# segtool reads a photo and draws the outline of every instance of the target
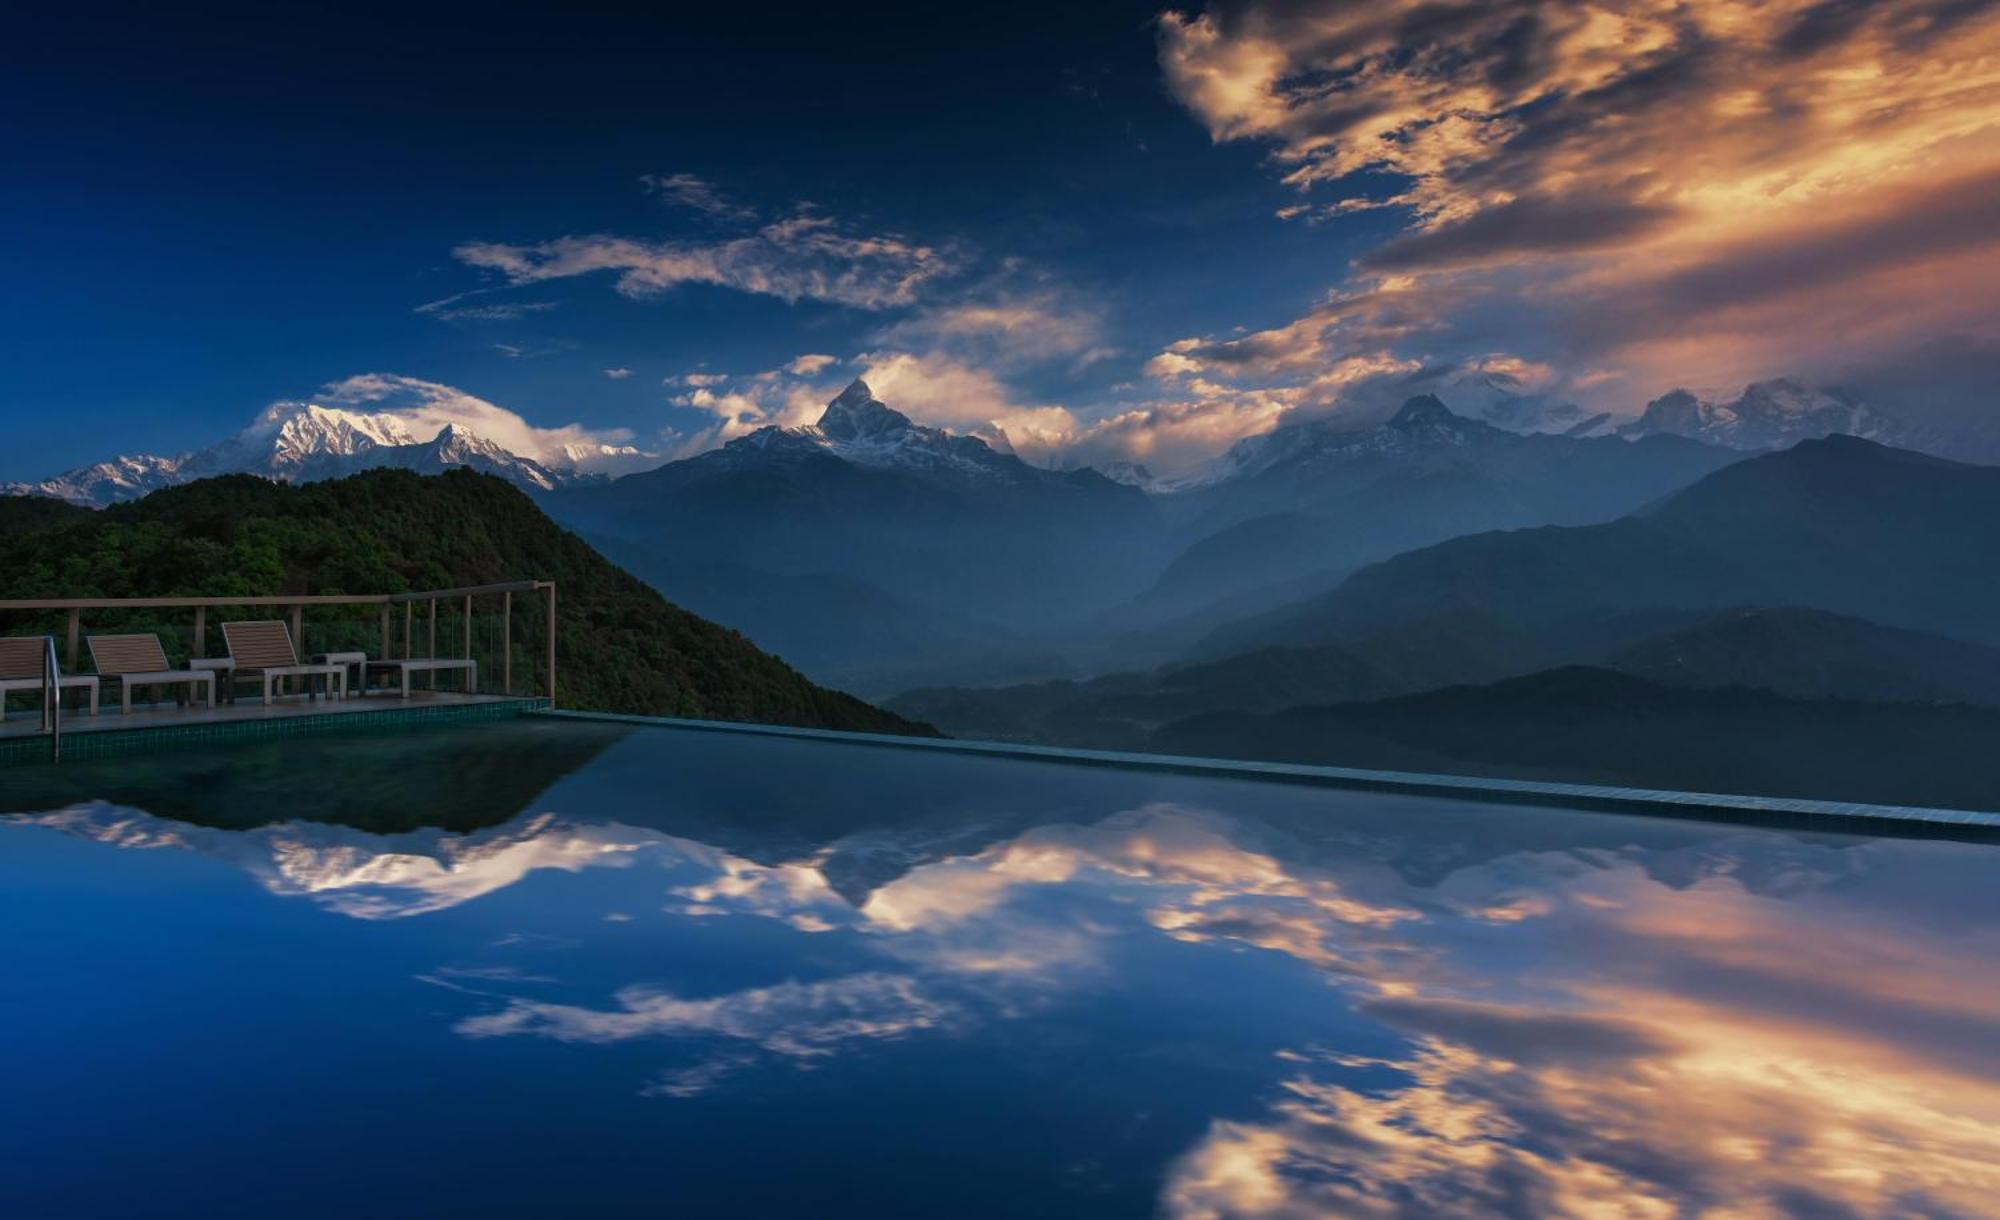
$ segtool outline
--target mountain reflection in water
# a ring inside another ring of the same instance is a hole
[[[376,830],[284,816],[284,807],[325,810],[316,779],[254,785],[268,818],[239,808],[221,787],[203,818],[166,818],[110,788],[32,809],[32,785],[1,788],[0,859],[34,831],[224,863],[276,896],[378,929],[365,950],[395,961],[383,945],[411,945],[434,958],[395,991],[431,1057],[512,1052],[524,1097],[583,1057],[615,1058],[623,1082],[597,1075],[572,1091],[567,1115],[587,1131],[602,1106],[624,1128],[714,1108],[703,1121],[724,1137],[756,1143],[767,1189],[849,1190],[853,1209],[906,1171],[901,1159],[867,1165],[867,1190],[843,1171],[760,1138],[808,1097],[870,1132],[882,1157],[913,1158],[910,1180],[999,1174],[967,1198],[939,1199],[935,1214],[1147,1214],[1170,1216],[1981,1215],[2000,1196],[2000,888],[1992,885],[1992,847],[1791,833],[651,731],[530,731],[512,744],[547,787],[523,796],[488,789],[494,821],[423,826],[423,787],[408,801],[377,776],[363,821]],[[900,1057],[939,1075],[930,1109],[876,1112],[872,1086]],[[1049,1117],[1051,1146],[973,1146],[981,1108]],[[665,1182],[627,1165],[627,1198],[668,1202],[712,1189],[697,1159]],[[435,1095],[404,1116],[418,1124],[449,1121]],[[97,854],[63,855],[64,867],[87,874]],[[524,1053],[537,1044],[568,1048],[560,1062]]]

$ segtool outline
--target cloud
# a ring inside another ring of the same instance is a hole
[[[1250,1],[1161,16],[1159,58],[1168,88],[1215,140],[1258,143],[1302,200],[1288,213],[1322,219],[1386,207],[1406,218],[1404,231],[1360,258],[1348,298],[1384,275],[1406,277],[1430,294],[1430,326],[1398,340],[1398,354],[1445,360],[1459,342],[1623,374],[1616,391],[1636,403],[1679,382],[1717,385],[1813,368],[1988,324],[2000,302],[2000,228],[1989,219],[2000,159],[2000,8],[1936,0],[1869,5],[1809,0],[1501,0],[1478,3],[1390,0],[1353,4]],[[1318,309],[1300,318],[1309,333],[1325,321]]]
[[[416,306],[414,312],[449,322],[497,322],[514,321],[526,316],[555,309],[561,304],[555,301],[532,301],[497,303],[478,305],[462,305],[457,303],[482,294],[487,290],[474,290]]]
[[[749,235],[718,241],[653,241],[604,235],[569,236],[527,245],[486,242],[462,243],[453,254],[466,265],[499,273],[514,286],[609,272],[616,274],[616,291],[635,300],[656,297],[685,284],[706,284],[787,301],[815,300],[869,311],[911,305],[930,282],[958,271],[962,259],[949,247],[920,243],[895,234],[853,234],[826,216],[803,212],[762,225]]]
[[[557,339],[526,343],[493,342],[490,347],[510,359],[532,359],[573,350],[579,345],[573,340]]]
[[[612,380],[622,380],[630,378],[633,374],[632,369],[621,367],[607,368],[603,370],[605,377]]]
[[[1220,1121],[1172,1168],[1162,1201],[1165,1215],[1185,1219],[1328,1216],[1435,1217],[1730,1214],[1757,1215],[1972,1215],[2000,1185],[1991,1155],[2000,1135],[1991,1113],[1992,1088],[1973,1084],[1942,1092],[1873,1063],[1825,1061],[1771,1037],[1702,1020],[1667,1037],[1622,1020],[1522,1005],[1469,1010],[1462,1004],[1415,1002],[1394,1006],[1417,1037],[1413,1053],[1393,1061],[1333,1061],[1320,1071],[1293,1076],[1265,1121]],[[1347,1082],[1363,1072],[1390,1073],[1401,1082],[1378,1088]]]
[[[866,354],[858,358],[862,377],[879,397],[920,422],[981,437],[1032,462],[1048,464],[1074,440],[1079,426],[1076,415],[1063,405],[1023,402],[993,373],[945,355],[889,351]]]
[[[670,175],[643,175],[641,181],[647,190],[670,202],[720,219],[750,221],[757,218],[755,210],[731,200],[711,183],[691,173],[678,173]]]
[[[633,436],[627,429],[594,429],[575,423],[549,428],[530,424],[519,414],[450,385],[393,373],[369,373],[352,376],[323,386],[316,396],[322,404],[389,414],[401,420],[420,439],[429,440],[447,425],[463,428],[520,455],[553,464],[613,470],[651,463],[652,457],[629,446]]]
[[[785,372],[797,377],[811,377],[816,376],[839,362],[837,357],[825,354],[807,353],[794,358],[783,367]]]
[[[535,1036],[573,1043],[613,1043],[645,1038],[721,1037],[748,1043],[769,1052],[797,1059],[822,1057],[851,1041],[891,1039],[941,1024],[951,1009],[929,995],[909,976],[870,972],[810,983],[789,982],[693,1000],[648,987],[627,987],[614,994],[615,1007],[604,1009],[510,998],[501,1010],[462,1019],[455,1030],[468,1038]]]
[[[994,292],[925,309],[876,333],[876,342],[884,346],[936,353],[993,369],[1055,364],[1077,370],[1116,354],[1104,339],[1104,321],[1099,311],[1069,300],[1055,290],[1045,288],[1030,293]]]

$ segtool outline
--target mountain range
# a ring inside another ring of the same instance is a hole
[[[1086,609],[1109,606],[1141,587],[1156,565],[1163,534],[1159,513],[1146,493],[1089,469],[1056,471],[1030,465],[979,440],[912,423],[857,381],[835,398],[812,426],[762,428],[714,450],[603,486],[566,489],[540,497],[549,511],[674,599],[738,627],[822,679],[873,693],[887,693],[942,674],[953,680],[986,680],[1032,669]]]
[[[112,458],[37,482],[0,485],[0,495],[40,495],[94,508],[137,498],[159,489],[226,474],[253,474],[282,483],[314,482],[387,466],[431,475],[462,467],[500,477],[526,490],[541,491],[606,479],[587,468],[598,459],[637,455],[633,448],[566,446],[545,462],[521,456],[459,424],[447,424],[427,439],[420,436],[403,417],[391,412],[361,412],[303,402],[280,402],[267,407],[249,427],[217,444],[177,456],[140,455]]]
[[[1169,657],[1219,625],[1331,587],[1355,567],[1451,537],[1489,529],[1612,520],[1742,457],[1740,451],[1673,436],[1632,439],[1516,433],[1453,413],[1434,397],[1415,397],[1383,424],[1356,428],[1334,419],[1306,421],[1240,443],[1200,479],[1148,492],[1138,471],[1044,470],[971,438],[915,424],[856,381],[809,427],[766,427],[710,452],[602,486],[561,489],[540,497],[551,513],[677,600],[739,628],[821,678],[879,697],[918,686],[1065,676]]]
[[[1813,388],[1788,378],[1751,383],[1734,400],[1707,400],[1681,388],[1650,401],[1637,419],[1616,428],[1619,435],[1630,437],[1675,435],[1740,449],[1777,449],[1833,435],[1848,435],[1902,448],[1948,453],[1945,437],[1931,429],[1883,414],[1850,392]]]
[[[1765,692],[1754,718],[1784,722],[1800,767],[1837,720],[1918,723],[1888,707],[2000,707],[2000,574],[1989,558],[2000,551],[2000,473],[1837,435],[1732,464],[1613,522],[1497,531],[1464,536],[1362,567],[1330,591],[1221,626],[1174,663],[1089,680],[908,691],[890,705],[953,733],[1116,748],[1289,757],[1354,765],[1415,765],[1414,758],[1356,735],[1370,708],[1445,688],[1495,688],[1467,705],[1499,736],[1512,698],[1523,715],[1555,689],[1584,717],[1590,691],[1615,687],[1528,679],[1578,665],[1618,676],[1649,692],[1641,703],[1679,709],[1669,718],[1681,747],[1694,739],[1701,703],[1672,692],[1740,688]],[[1632,762],[1629,749],[1619,774],[1661,783],[1662,771]],[[1718,783],[1722,773],[1691,766],[1676,787]],[[1746,791],[1780,791],[1787,780],[1772,771]],[[1607,734],[1624,712],[1608,702],[1598,707]],[[1518,741],[1517,758],[1556,765]],[[1580,739],[1572,760],[1584,770],[1593,758]],[[1831,700],[1846,712],[1811,712]]]
[[[915,423],[856,380],[805,427],[762,427],[717,449],[613,481],[591,472],[607,454],[516,455],[458,424],[424,438],[407,417],[288,402],[268,408],[250,429],[181,458],[124,457],[31,486],[9,488],[97,506],[223,472],[303,484],[397,466],[429,474],[461,465],[525,489],[554,518],[681,606],[745,633],[816,680],[878,698],[947,727],[982,734],[1132,744],[1179,716],[1391,697],[1563,664],[1595,664],[1670,684],[1702,684],[1727,669],[1787,692],[1892,698],[1979,697],[1939,668],[1985,672],[1950,648],[1990,645],[1981,587],[1930,587],[1966,565],[1954,549],[1985,544],[1982,526],[1948,521],[1952,506],[1912,497],[1958,487],[1972,468],[1934,461],[1886,445],[1923,448],[1937,439],[1845,391],[1757,382],[1729,401],[1675,391],[1623,426],[1495,372],[1460,378],[1376,421],[1316,417],[1241,441],[1194,477],[1163,480],[1127,463],[1110,469],[1042,469],[983,441]],[[1841,646],[1880,662],[1872,674],[1826,666]],[[1976,494],[1959,521],[1990,520]]]
[[[1581,524],[1610,520],[1675,491],[1742,456],[1734,450],[1669,435],[1632,440],[1514,432],[1454,413],[1435,395],[1410,398],[1386,423],[1356,428],[1335,417],[1304,421],[1238,442],[1198,483],[1158,501],[1179,547],[1150,588],[1115,613],[1127,629],[1170,624],[1166,643],[1186,643],[1191,629],[1330,587],[1354,568],[1411,549],[1469,533],[1547,524]]]

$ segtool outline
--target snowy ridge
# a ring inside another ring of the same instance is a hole
[[[1650,402],[1639,419],[1619,429],[1619,434],[1630,437],[1664,434],[1681,436],[1739,449],[1783,448],[1804,441],[1842,433],[1899,447],[1922,448],[1922,438],[1905,426],[1844,395],[1808,387],[1788,378],[1749,384],[1735,401],[1706,401],[1682,388]]]
[[[602,457],[636,455],[638,451],[628,446],[565,445],[559,468],[517,454],[456,424],[448,424],[426,441],[395,413],[354,411],[305,402],[281,402],[270,405],[242,432],[208,448],[172,457],[152,455],[125,456],[79,468],[40,482],[0,484],[0,494],[46,496],[89,507],[102,507],[194,480],[228,474],[252,474],[282,482],[303,483],[341,477],[368,469],[389,467],[433,474],[462,466],[497,476],[524,488],[543,491],[603,479],[579,469],[585,463]]]
[[[1028,465],[1012,455],[997,452],[983,440],[915,423],[876,398],[866,383],[858,378],[830,402],[817,423],[801,427],[767,426],[689,461],[727,467],[774,458],[826,455],[866,468],[902,470],[935,478],[975,482],[1022,482],[1067,476]]]
[[[1288,424],[1261,435],[1244,438],[1207,466],[1164,489],[1177,491],[1194,490],[1240,479],[1254,478],[1282,466],[1333,466],[1370,458],[1430,451],[1464,450],[1482,437],[1501,432],[1490,425],[1455,414],[1433,394],[1410,398],[1386,423],[1373,427],[1358,427],[1336,416]]]
[[[285,821],[241,832],[166,820],[136,809],[95,801],[49,812],[7,816],[7,822],[53,829],[79,838],[128,849],[178,849],[196,852],[243,869],[271,894],[309,898],[338,913],[361,919],[400,918],[443,910],[512,885],[533,872],[550,868],[572,872],[595,866],[618,864],[634,852],[666,841],[659,833],[614,824],[582,825],[547,814],[526,815],[494,828],[461,835],[432,828],[384,836],[333,824]]]

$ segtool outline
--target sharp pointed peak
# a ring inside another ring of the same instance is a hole
[[[1451,411],[1437,395],[1426,394],[1413,397],[1405,401],[1388,423],[1392,426],[1404,426],[1423,423],[1456,423],[1461,418]]]
[[[817,423],[819,430],[829,438],[842,441],[870,439],[903,431],[911,427],[911,421],[876,398],[864,380],[857,378],[829,404]]]

